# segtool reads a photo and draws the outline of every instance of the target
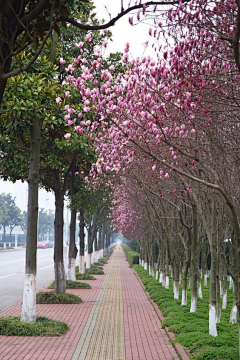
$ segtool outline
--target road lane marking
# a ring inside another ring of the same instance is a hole
[[[12,276],[17,275],[17,273],[12,273],[14,274],[10,274],[5,276],[0,277],[0,279],[1,279]]]
[[[53,266],[53,264],[39,269],[37,270],[42,270]]]

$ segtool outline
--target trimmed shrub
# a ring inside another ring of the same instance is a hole
[[[140,254],[134,251],[127,245],[123,244],[122,246],[125,253],[127,259],[130,265],[131,268],[134,264],[139,264],[139,256]]]
[[[203,299],[198,299],[197,304],[197,313],[190,313],[191,292],[188,290],[188,306],[181,306],[181,300],[174,300],[172,291],[165,289],[157,280],[152,277],[140,265],[135,265],[134,268],[140,277],[142,282],[145,287],[145,291],[149,292],[151,299],[158,305],[164,316],[162,327],[168,327],[170,331],[174,332],[176,336],[175,341],[188,348],[188,352],[191,353],[190,359],[199,360],[233,360],[238,359],[238,324],[230,324],[229,321],[230,312],[233,301],[233,292],[228,290],[228,308],[225,310],[221,310],[221,323],[217,324],[218,336],[213,337],[208,334],[208,314],[209,306],[208,302],[209,296],[209,289],[203,286]],[[171,278],[170,280],[170,289],[173,286]],[[180,287],[180,299],[181,297],[181,285]]]
[[[79,280],[96,280],[96,278],[90,274],[88,273],[81,274],[77,273],[76,274],[76,279]]]
[[[92,287],[89,284],[85,283],[78,282],[74,282],[70,280],[67,280],[66,283],[66,288],[69,289],[75,289],[86,288],[90,289]],[[55,282],[54,282],[47,288],[51,289],[54,289]]]
[[[36,296],[36,300],[37,304],[78,304],[82,302],[81,298],[73,294],[64,293],[66,294],[64,294],[52,292],[38,292]]]
[[[0,335],[9,336],[43,336],[47,337],[60,336],[66,333],[69,328],[66,323],[54,320],[44,317],[37,317],[36,322],[34,323],[21,322],[19,317],[4,317],[0,319]]]
[[[90,269],[87,271],[89,275],[90,274],[99,275],[103,275],[104,273],[104,272],[100,266],[94,266],[92,265]]]

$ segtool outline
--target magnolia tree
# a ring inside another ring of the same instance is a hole
[[[157,58],[153,59],[148,56],[129,60],[129,43],[125,47],[122,62],[129,65],[124,75],[116,72],[113,65],[102,71],[103,58],[99,55],[85,70],[81,77],[74,77],[74,65],[69,65],[72,74],[69,80],[81,92],[85,114],[90,111],[90,103],[100,117],[95,123],[90,119],[75,126],[75,131],[81,134],[86,132],[94,142],[98,158],[90,173],[91,181],[97,181],[98,176],[111,173],[125,177],[129,168],[136,164],[144,164],[146,170],[154,180],[164,182],[176,176],[180,179],[172,190],[172,195],[180,202],[184,194],[188,197],[187,204],[191,209],[191,222],[186,222],[182,214],[180,220],[194,245],[198,239],[198,220],[206,229],[212,257],[211,272],[211,290],[209,312],[209,331],[211,335],[216,336],[217,259],[217,218],[219,206],[230,222],[233,232],[232,237],[233,249],[240,251],[239,198],[239,139],[237,132],[239,125],[238,89],[239,85],[238,26],[239,18],[236,2],[222,1],[179,1],[165,12],[157,13],[154,19],[154,27],[149,29],[149,34],[162,43],[155,45]],[[191,246],[192,278],[192,286],[196,289],[197,279],[195,246]],[[234,310],[240,303],[240,289],[237,282],[240,277],[240,262],[236,255],[237,272],[233,274],[238,300],[234,305]],[[204,188],[209,200],[207,205],[199,202],[199,194]],[[168,226],[161,224],[160,228],[166,236]],[[196,309],[196,293],[192,300],[192,310]],[[211,216],[211,221],[207,223],[205,207]],[[137,22],[144,14],[145,9],[136,16]],[[164,185],[158,195],[161,199],[164,195]],[[134,24],[135,18],[129,18],[130,23]],[[174,202],[176,212],[180,206]],[[182,233],[180,238],[184,245],[184,237]],[[150,188],[154,184],[150,180]],[[72,121],[70,113],[68,120]]]

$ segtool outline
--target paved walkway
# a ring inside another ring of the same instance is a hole
[[[105,275],[98,275],[96,281],[85,281],[91,284],[92,289],[66,290],[80,296],[83,300],[83,304],[69,305],[37,305],[37,314],[65,322],[69,325],[70,329],[65,336],[52,338],[12,337],[0,336],[0,360],[28,360],[111,360],[169,360],[178,359],[175,349],[171,345],[165,332],[161,327],[160,322],[150,301],[126,260],[122,250],[115,250],[108,263],[104,268]],[[21,303],[0,314],[3,316],[19,316],[21,312]]]

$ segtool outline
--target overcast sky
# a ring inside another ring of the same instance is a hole
[[[124,17],[117,21],[113,27],[109,28],[113,35],[113,42],[109,42],[107,50],[110,52],[115,52],[119,51],[123,53],[126,42],[130,42],[130,51],[133,57],[142,56],[144,49],[143,44],[151,39],[148,34],[148,31],[150,26],[146,24],[139,24],[135,26],[131,26],[129,23],[129,16],[134,16],[134,23],[136,23],[136,14],[134,13],[132,14],[128,14]],[[93,0],[96,7],[97,18],[100,20],[105,19],[107,23],[110,19],[108,12],[111,14],[112,18],[117,15],[120,11],[121,7],[121,0]],[[129,1],[125,1],[125,7],[127,8]],[[153,57],[153,53],[151,50],[149,45],[149,51]],[[105,8],[106,5],[107,11]]]

